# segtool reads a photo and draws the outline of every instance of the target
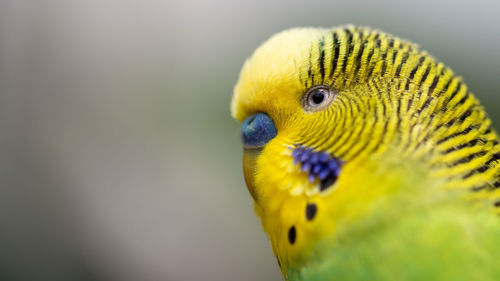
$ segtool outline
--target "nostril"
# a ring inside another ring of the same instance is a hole
[[[248,124],[246,125],[251,125],[252,123],[256,118],[256,114],[253,114],[255,115],[251,115],[250,118],[249,116],[245,122]]]
[[[275,137],[277,133],[275,126],[271,118],[267,114],[263,113],[257,113],[248,117],[244,122],[242,126],[241,137],[242,135],[242,141],[245,148],[256,148],[261,147]]]

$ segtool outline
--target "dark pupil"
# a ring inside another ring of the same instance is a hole
[[[312,97],[311,97],[314,104],[320,104],[324,99],[324,95],[323,91],[319,90],[313,93]]]

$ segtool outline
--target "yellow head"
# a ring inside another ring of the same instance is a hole
[[[447,68],[412,44],[378,31],[350,26],[333,29],[306,28],[284,31],[274,36],[256,50],[245,63],[234,91],[231,107],[233,117],[248,125],[258,116],[265,122],[271,121],[276,132],[257,136],[262,142],[256,145],[244,145],[244,172],[248,188],[254,199],[256,212],[260,217],[284,273],[290,266],[301,265],[317,241],[337,235],[355,227],[355,222],[388,209],[387,198],[410,186],[420,186],[445,182],[456,187],[475,187],[481,190],[495,184],[491,179],[498,169],[489,169],[467,176],[471,169],[478,168],[494,157],[498,146],[489,120],[480,106],[464,84]],[[311,173],[314,164],[309,166],[296,157],[299,149],[308,149],[317,155],[326,155],[340,165],[326,179]],[[457,145],[477,139],[480,135],[482,147],[471,144],[456,150]],[[460,159],[471,155],[469,166],[464,167]]]

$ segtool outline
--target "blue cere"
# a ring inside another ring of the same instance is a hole
[[[258,148],[263,146],[266,144],[277,135],[277,131],[275,126],[271,118],[267,114],[261,113],[256,113],[246,118],[242,125],[241,134],[242,141],[245,148]]]
[[[298,146],[292,151],[293,163],[296,164],[300,164],[301,170],[308,173],[308,180],[312,183],[319,179],[321,192],[331,186],[336,180],[340,173],[342,162],[338,159],[329,155],[327,152],[317,152],[302,146]]]

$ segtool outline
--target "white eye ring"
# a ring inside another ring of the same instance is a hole
[[[330,105],[337,93],[337,92],[330,88],[329,86],[322,85],[320,86],[316,86],[308,90],[302,97],[301,103],[304,110],[306,111],[313,112],[321,110],[325,108]]]

